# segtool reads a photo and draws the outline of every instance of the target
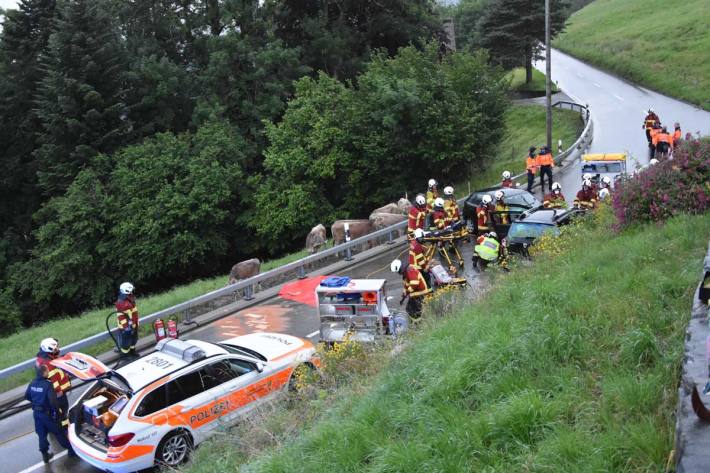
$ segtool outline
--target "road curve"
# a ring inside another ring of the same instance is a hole
[[[684,136],[686,132],[710,135],[710,113],[692,105],[649,90],[626,81],[596,68],[557,50],[553,49],[551,58],[552,79],[568,95],[578,102],[589,106],[594,124],[594,137],[588,152],[593,153],[616,152],[627,152],[630,157],[631,170],[636,162],[641,166],[648,162],[646,137],[641,127],[647,109],[652,106],[665,126],[672,130],[674,122],[680,122]],[[581,176],[578,165],[560,179],[565,195],[571,200],[579,189]],[[540,61],[535,64],[536,68],[544,72],[546,62]]]

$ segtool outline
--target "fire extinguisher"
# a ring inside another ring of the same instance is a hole
[[[158,318],[154,323],[154,330],[156,342],[158,342],[163,339],[166,338],[166,333],[164,323],[162,319]]]
[[[167,325],[167,336],[174,339],[178,338],[178,334],[179,336],[177,321],[172,317],[168,320]]]

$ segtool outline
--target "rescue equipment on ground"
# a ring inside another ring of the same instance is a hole
[[[176,339],[179,337],[179,333],[177,321],[174,317],[170,317],[168,320],[167,325],[167,337],[169,338]]]
[[[153,325],[156,343],[163,339],[168,335],[166,335],[165,326],[163,320],[159,317],[154,323]]]

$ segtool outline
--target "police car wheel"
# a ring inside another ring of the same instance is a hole
[[[158,447],[156,454],[158,464],[172,467],[177,466],[187,461],[189,457],[192,446],[191,440],[187,434],[183,432],[172,432],[163,438]]]

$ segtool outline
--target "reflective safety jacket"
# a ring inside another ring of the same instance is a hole
[[[547,152],[549,153],[538,155],[537,162],[540,167],[545,166],[549,166],[554,167],[554,161],[551,153]]]
[[[655,113],[651,113],[646,116],[646,117],[644,121],[644,125],[646,129],[652,129],[659,121],[658,117]]]
[[[446,214],[446,225],[450,225],[459,221],[460,219],[460,214],[457,201],[453,198],[445,200],[444,206],[444,210]]]
[[[121,294],[115,304],[115,309],[118,314],[117,319],[119,329],[125,330],[130,328],[134,330],[138,329],[139,321],[139,316],[137,308],[135,304],[135,299],[133,295],[125,295]]]
[[[549,193],[544,196],[543,203],[544,208],[551,209],[562,209],[567,208],[567,204],[565,199],[562,193],[557,194],[553,193]]]
[[[681,139],[682,133],[680,128],[676,128],[674,131],[673,136],[673,145],[675,146],[680,139]]]
[[[426,197],[427,209],[430,213],[434,207],[434,203],[435,199],[439,197],[438,190],[434,190],[430,189],[426,192]]]
[[[577,206],[584,207],[589,209],[593,209],[596,205],[598,198],[596,191],[592,189],[588,189],[587,191],[581,190],[577,193],[574,203]]]
[[[668,133],[663,133],[662,131],[656,135],[657,144],[662,142],[666,143],[670,146],[672,146],[673,142],[673,137],[672,135]]]
[[[416,240],[411,240],[409,246],[409,266],[414,267],[420,270],[425,269],[428,263],[425,256],[425,252],[426,250],[424,246]]]
[[[534,155],[528,155],[526,161],[526,169],[528,173],[532,173],[533,174],[537,173],[539,166],[538,161],[538,157]]]
[[[409,208],[408,217],[408,226],[407,228],[408,234],[412,234],[417,228],[424,229],[426,214],[426,210],[420,210],[417,206],[413,206]]]
[[[482,236],[478,237],[478,238],[474,249],[478,255],[478,256],[487,261],[493,261],[498,258],[500,245],[497,240],[491,237]]]
[[[476,208],[477,228],[479,232],[486,231],[490,230],[489,217],[489,210],[488,206],[481,205]]]
[[[432,214],[432,221],[435,228],[440,230],[446,228],[446,218],[447,220],[446,214],[444,210],[435,210]]]
[[[426,281],[420,271],[420,270],[410,265],[407,268],[404,275],[404,288],[408,296],[413,297],[419,297],[424,295],[429,292],[429,290]]]
[[[656,146],[658,142],[658,138],[661,132],[661,128],[653,128],[649,130],[651,131],[650,132],[652,143],[655,147]]]
[[[501,184],[502,187],[507,188],[513,188],[514,186],[514,182],[511,180],[513,179],[504,179]]]
[[[37,354],[35,365],[36,369],[38,369],[42,366],[47,366],[48,370],[48,374],[47,379],[52,385],[57,397],[61,397],[68,391],[71,386],[71,382],[69,376],[61,369],[56,367],[52,364],[53,356],[50,354],[40,350]]]
[[[510,224],[509,206],[502,202],[496,202],[495,211],[500,219],[500,223],[504,225]]]

